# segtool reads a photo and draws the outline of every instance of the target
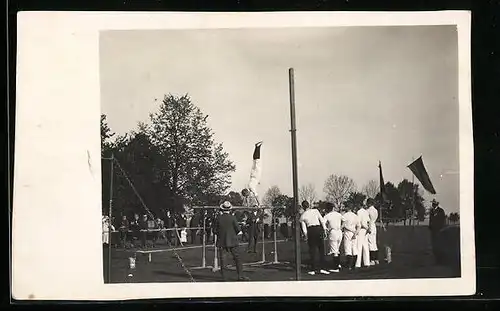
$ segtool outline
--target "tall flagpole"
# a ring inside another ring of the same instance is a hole
[[[289,72],[289,88],[290,98],[291,134],[292,156],[293,189],[293,204],[295,228],[295,242],[296,280],[299,281],[301,272],[301,263],[300,240],[299,206],[298,197],[298,183],[297,160],[297,150],[296,133],[295,110],[294,82],[294,69],[290,67]]]

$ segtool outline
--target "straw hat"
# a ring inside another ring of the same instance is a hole
[[[220,205],[220,208],[223,210],[230,210],[232,208],[232,204],[228,201],[226,201]]]

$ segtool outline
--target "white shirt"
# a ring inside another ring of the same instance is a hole
[[[300,222],[305,224],[307,227],[320,225],[324,225],[324,220],[320,213],[317,209],[312,209],[312,208],[303,212],[300,218]]]
[[[378,211],[373,205],[369,207],[367,211],[368,211],[369,216],[371,224],[375,224],[378,218]]]
[[[325,215],[324,219],[328,230],[341,230],[342,226],[342,215],[339,213],[335,211],[333,211]]]
[[[363,208],[360,208],[357,213],[359,220],[361,228],[366,229],[370,228],[369,227],[370,222],[370,218],[369,214],[367,210]]]
[[[358,216],[354,213],[350,211],[348,211],[342,216],[343,226],[343,227],[349,231],[353,232],[357,232],[356,231],[359,225],[359,220]]]

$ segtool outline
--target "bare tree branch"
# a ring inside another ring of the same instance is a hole
[[[306,185],[302,185],[300,189],[299,190],[299,195],[300,201],[307,201],[311,204],[315,202],[317,198],[316,190],[314,184],[310,183]]]
[[[332,174],[326,179],[324,187],[324,191],[326,195],[326,200],[332,203],[337,207],[340,207],[342,203],[347,199],[350,193],[356,190],[355,184],[353,180],[347,176],[343,175],[337,176],[339,175]]]
[[[366,195],[369,198],[375,198],[376,196],[379,192],[379,186],[377,181],[373,179],[363,186],[363,188],[362,193]]]

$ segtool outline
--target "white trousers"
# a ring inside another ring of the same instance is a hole
[[[261,176],[262,172],[262,164],[261,159],[254,159],[253,162],[250,174],[250,178],[248,186],[249,190],[256,196],[257,196],[257,187],[260,183]]]
[[[110,235],[109,231],[104,231],[102,234],[102,243],[105,244],[109,244],[110,240]]]
[[[369,251],[378,251],[377,242],[377,229],[375,224],[374,224],[370,226],[370,232],[368,235],[368,239]]]
[[[255,206],[259,205],[259,202],[257,188],[260,183],[261,176],[262,170],[262,163],[260,159],[254,159],[253,162],[250,174],[250,177],[248,185],[248,190],[251,192],[246,200],[246,203],[250,206]]]
[[[357,254],[357,238],[355,237],[353,232],[349,231],[346,230],[343,235],[344,247],[344,249],[345,255],[350,256],[356,256]]]
[[[331,255],[338,256],[340,252],[340,247],[342,240],[342,231],[340,230],[330,230],[328,234],[328,240],[327,255]]]
[[[368,243],[367,230],[365,229],[360,229],[360,230],[357,237],[357,254],[356,267],[361,267],[362,261],[364,266],[370,266],[369,248]]]

